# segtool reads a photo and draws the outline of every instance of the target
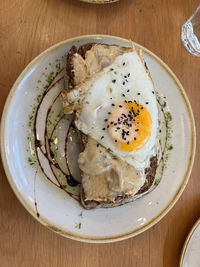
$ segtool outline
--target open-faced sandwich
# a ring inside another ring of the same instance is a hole
[[[77,48],[74,45],[68,53],[67,58],[66,71],[68,79],[68,88],[62,92],[62,99],[64,111],[67,114],[74,113],[74,122],[77,129],[80,133],[84,149],[79,155],[78,164],[82,172],[81,193],[81,203],[87,209],[99,207],[111,207],[123,204],[134,200],[151,191],[154,187],[154,181],[157,167],[161,158],[161,153],[159,131],[159,110],[156,98],[153,83],[150,74],[142,57],[140,49],[137,51],[132,44],[129,48],[112,45],[90,43]]]

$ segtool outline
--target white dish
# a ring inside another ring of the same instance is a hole
[[[66,237],[87,242],[111,242],[125,239],[136,235],[148,229],[160,220],[174,205],[182,193],[188,181],[194,159],[196,142],[194,121],[191,108],[182,86],[176,77],[166,64],[151,52],[137,44],[134,45],[143,50],[143,55],[152,76],[156,89],[161,95],[165,95],[168,106],[173,118],[172,127],[173,132],[171,141],[173,145],[161,182],[153,192],[136,201],[119,207],[108,209],[84,210],[77,201],[72,198],[64,191],[52,184],[42,175],[38,166],[30,157],[30,153],[34,153],[30,140],[33,130],[27,125],[31,119],[31,113],[37,101],[37,97],[41,90],[42,86],[47,78],[46,73],[55,72],[62,64],[62,58],[73,44],[78,45],[90,42],[97,42],[129,46],[129,40],[111,36],[99,35],[91,35],[78,37],[58,43],[41,54],[26,67],[13,86],[7,99],[2,117],[1,128],[1,151],[4,167],[11,186],[17,196],[26,209],[39,221],[50,229]],[[44,102],[43,111],[39,114],[38,127],[39,131],[44,130],[44,109],[48,108],[55,94],[59,92],[64,85],[62,79]],[[69,160],[76,156],[77,152],[72,148],[73,141],[69,147],[70,153]],[[70,160],[70,165],[76,176],[80,175],[76,166]],[[55,110],[56,115],[62,108],[58,101]],[[60,125],[59,137],[65,132]],[[44,167],[48,168],[47,163],[43,160]],[[65,120],[65,127],[69,123]],[[58,150],[63,153],[62,147]],[[48,78],[51,79],[52,74]]]
[[[200,265],[200,219],[199,219],[192,228],[185,242],[182,252],[180,260],[180,267],[199,267]]]

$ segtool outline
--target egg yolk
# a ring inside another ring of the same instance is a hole
[[[122,150],[128,152],[136,151],[142,148],[148,141],[150,137],[152,128],[152,120],[150,114],[146,108],[142,105],[138,104],[136,101],[132,102],[133,101],[127,101],[129,102],[124,102],[116,106],[113,110],[108,120],[108,128],[109,132],[113,139],[117,147]]]

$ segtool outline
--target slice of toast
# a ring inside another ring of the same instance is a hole
[[[78,85],[82,83],[92,75],[106,67],[112,64],[112,63],[117,56],[122,54],[131,50],[131,48],[121,47],[115,45],[111,46],[110,45],[89,43],[84,45],[83,45],[78,48],[73,45],[67,55],[66,66],[66,71],[68,79],[68,89],[63,91],[62,94],[63,109],[66,114],[71,113],[77,108],[72,105],[68,106],[66,103],[66,95],[69,91],[74,89]],[[87,196],[85,194],[84,187],[85,186],[81,185],[80,197],[81,203],[84,208],[88,209],[104,207],[105,208],[118,206],[129,202],[141,197],[151,191],[154,187],[154,183],[156,171],[158,164],[158,160],[156,156],[153,156],[150,160],[150,164],[148,168],[145,169],[146,180],[142,187],[138,191],[136,194],[132,195],[123,194],[115,197],[114,201],[104,200],[100,201],[92,200],[87,200]],[[81,140],[82,138],[83,147],[85,147],[88,141],[88,137],[80,132]],[[140,56],[148,74],[150,76],[149,72],[145,63],[141,56],[141,52],[138,51],[139,56]],[[114,53],[110,53],[110,49],[114,49]]]

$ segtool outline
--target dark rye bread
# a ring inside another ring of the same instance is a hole
[[[86,200],[84,189],[81,184],[80,193],[80,200],[82,205],[85,209],[104,208],[116,207],[135,200],[150,192],[154,188],[154,184],[156,172],[156,170],[158,166],[158,160],[156,156],[153,156],[150,160],[150,165],[149,167],[145,169],[146,179],[144,184],[136,194],[132,196],[123,194],[125,195],[119,196],[117,197],[114,202],[106,201],[107,202],[104,201]],[[85,59],[85,55],[87,51],[91,49],[94,44],[95,43],[89,43],[84,45],[83,45],[78,48],[74,46],[72,46],[67,55],[66,66],[66,71],[68,78],[68,87],[69,89],[73,89],[76,85],[74,79],[74,73],[73,58],[74,54],[78,53],[80,55]],[[82,143],[83,151],[87,143],[87,136],[81,132],[79,132]],[[144,63],[144,64],[148,74],[149,74],[149,71],[145,62]]]

